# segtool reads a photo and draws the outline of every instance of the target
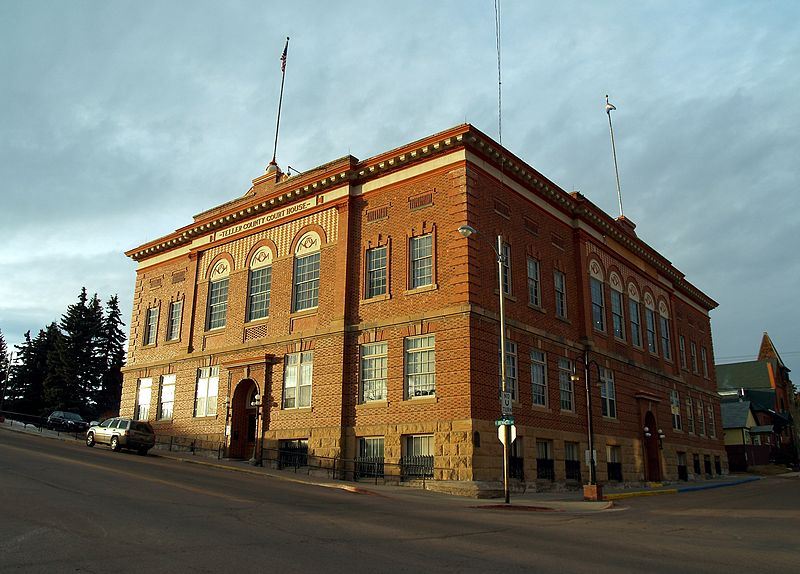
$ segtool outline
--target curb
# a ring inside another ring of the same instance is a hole
[[[762,479],[761,477],[750,477],[748,478],[742,479],[735,481],[706,485],[688,486],[677,489],[680,492],[687,492],[707,490],[732,486],[758,481]]]
[[[687,486],[668,489],[664,489],[645,491],[638,491],[607,494],[604,496],[604,500],[617,500],[638,497],[666,495],[715,489],[733,486],[761,480],[761,477],[751,477],[743,479],[719,483],[691,486]]]
[[[676,494],[680,491],[677,489],[661,489],[663,490],[638,491],[623,493],[604,494],[603,500],[618,500],[637,497],[654,496]]]

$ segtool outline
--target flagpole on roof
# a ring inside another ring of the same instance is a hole
[[[272,160],[270,163],[271,167],[273,165],[277,166],[276,157],[280,120],[282,104],[282,99],[284,90],[285,74],[288,49],[289,38],[287,36],[285,46],[280,59],[281,63],[282,78],[280,92],[276,126],[275,140]]]
[[[606,103],[605,107],[608,117],[611,137],[612,149],[615,170],[619,207],[620,217],[624,216],[618,169],[613,129],[611,117],[611,111],[617,108],[607,100],[610,96],[606,95]]]

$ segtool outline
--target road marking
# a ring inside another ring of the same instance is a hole
[[[150,482],[164,485],[195,493],[247,504],[253,504],[252,500],[245,499],[179,483],[162,479],[155,478],[140,474],[128,471],[123,471],[96,464],[79,461],[51,454],[47,454],[9,445],[0,444],[0,447],[20,451],[24,453],[33,454],[65,463],[77,465],[124,476],[133,477]]]

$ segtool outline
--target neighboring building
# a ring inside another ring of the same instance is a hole
[[[729,467],[731,471],[745,471],[749,466],[769,464],[771,447],[764,437],[764,427],[758,425],[750,401],[744,400],[730,400],[721,402],[722,421],[724,432],[725,447],[728,455]],[[772,435],[772,425],[767,427],[767,434]]]
[[[795,389],[789,377],[790,370],[785,366],[768,334],[764,332],[757,360],[744,362],[716,365],[719,393],[723,401],[745,399],[751,403],[751,408],[755,416],[758,429],[758,441],[771,447],[770,460],[780,463],[796,463],[798,459],[798,449],[800,438],[795,420],[798,415]]]
[[[511,475],[543,489],[556,482],[579,484],[588,478],[584,454],[587,447],[585,377],[590,377],[599,481],[629,482],[697,477],[727,472],[708,312],[717,304],[685,279],[684,275],[636,235],[633,222],[608,216],[580,193],[567,193],[471,125],[462,125],[364,161],[347,156],[291,178],[272,165],[243,196],[195,216],[193,223],[126,253],[138,262],[130,343],[120,412],[151,420],[160,436],[178,435],[222,445],[229,457],[248,457],[262,436],[265,458],[279,448],[293,460],[345,468],[354,459],[390,480],[426,476],[465,492],[493,489],[502,475],[502,456],[494,422],[499,415],[498,293],[505,293],[508,343],[506,358],[518,438],[512,446]],[[502,233],[506,258],[502,286],[498,286],[494,242]],[[464,239],[456,230],[467,224],[483,235]]]

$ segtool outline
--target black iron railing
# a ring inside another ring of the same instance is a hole
[[[537,479],[555,481],[554,460],[552,459],[543,459],[537,458]]]
[[[524,461],[523,457],[510,456],[509,459],[509,474],[510,478],[521,480],[525,480],[524,473]]]
[[[278,469],[289,468],[295,468],[308,466],[308,448],[306,444],[301,446],[282,446],[279,450],[277,463]]]
[[[410,480],[422,478],[433,478],[434,463],[432,455],[412,455],[410,456],[401,457],[400,461],[401,469],[401,480]]]
[[[354,480],[358,480],[360,478],[384,478],[384,466],[385,462],[383,457],[357,457],[354,462]]]
[[[579,482],[581,481],[581,465],[580,461],[576,460],[565,460],[565,467],[566,479]]]

